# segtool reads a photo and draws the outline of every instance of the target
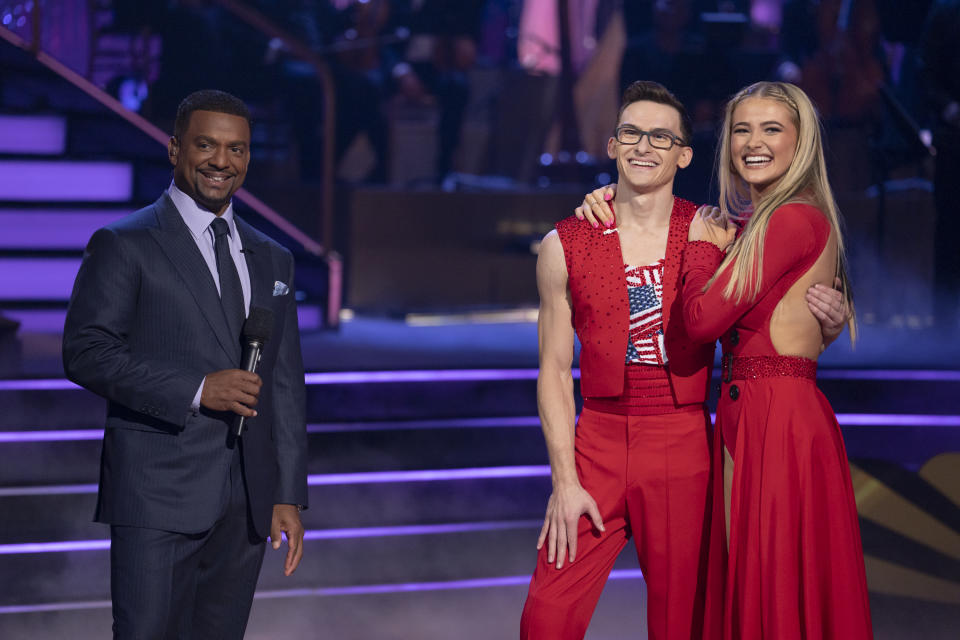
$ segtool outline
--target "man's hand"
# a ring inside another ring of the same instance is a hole
[[[270,535],[272,549],[277,550],[281,547],[282,539],[282,533],[286,534],[288,549],[284,563],[284,575],[291,576],[300,563],[303,553],[304,528],[302,524],[297,506],[288,504],[274,504]]]
[[[251,408],[257,405],[262,381],[257,374],[238,369],[228,369],[209,374],[205,377],[200,402],[202,406],[215,411],[231,411],[237,414],[248,418],[256,416],[257,412]]]
[[[615,221],[614,213],[609,203],[614,197],[616,193],[616,184],[610,184],[605,187],[601,187],[586,195],[582,204],[574,210],[576,217],[581,220],[586,219],[594,228],[598,228],[601,224],[610,229]]]
[[[820,323],[823,337],[824,345],[828,345],[840,335],[850,319],[850,310],[841,290],[842,284],[840,278],[835,278],[835,288],[830,288],[819,283],[807,289],[806,300],[810,310]]]
[[[719,225],[723,224],[725,219],[721,209],[717,206],[703,205],[697,209],[696,215],[700,216],[706,221],[715,223]]]
[[[556,568],[561,569],[568,554],[570,563],[574,562],[577,550],[578,526],[580,517],[585,514],[589,517],[596,529],[602,532],[605,530],[598,508],[594,500],[578,482],[576,485],[568,486],[554,490],[549,499],[545,519],[537,543],[538,551],[547,542],[547,561],[552,564],[556,558]]]
[[[691,221],[688,236],[688,241],[704,241],[711,242],[722,251],[726,251],[736,238],[737,226],[717,216],[716,207],[705,206],[700,208]]]

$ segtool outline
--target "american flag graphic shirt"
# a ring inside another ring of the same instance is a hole
[[[667,361],[664,345],[662,317],[663,275],[664,259],[656,263],[644,266],[625,266],[630,314],[629,339],[626,356],[626,363],[664,365]]]

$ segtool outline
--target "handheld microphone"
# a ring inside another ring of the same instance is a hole
[[[270,338],[273,330],[274,316],[271,310],[261,307],[251,307],[249,317],[245,320],[242,330],[243,351],[242,355],[241,368],[249,372],[255,372],[259,362],[264,345]],[[245,416],[238,416],[235,428],[235,435],[239,438],[244,430]]]

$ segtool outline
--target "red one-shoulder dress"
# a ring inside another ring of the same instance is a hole
[[[723,626],[723,640],[856,640],[873,638],[858,519],[843,438],[831,406],[815,384],[816,360],[777,354],[770,336],[770,320],[777,305],[792,285],[815,264],[830,238],[830,225],[823,213],[811,205],[792,203],[778,208],[771,217],[764,244],[760,294],[753,300],[724,299],[722,292],[730,276],[726,268],[706,292],[702,291],[724,257],[714,245],[704,242],[688,243],[683,260],[683,310],[686,327],[692,340],[722,339],[724,349],[721,392],[717,412],[714,482],[711,552],[725,556],[726,563],[710,563],[724,573],[723,600],[707,602],[708,617]],[[722,452],[725,447],[734,459],[729,541],[727,554],[722,481]]]

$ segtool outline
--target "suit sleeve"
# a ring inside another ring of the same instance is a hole
[[[726,268],[707,290],[702,291],[723,260],[723,254],[711,243],[699,241],[688,243],[684,252],[682,272],[682,288],[684,321],[689,337],[698,343],[717,340],[748,311],[787,273],[815,253],[817,257],[822,246],[818,247],[815,225],[825,225],[826,221],[821,213],[809,206],[785,205],[774,212],[770,220],[764,243],[762,274],[759,293],[755,300],[746,295],[738,302],[735,297],[725,298],[722,293],[730,279],[730,266]]]
[[[294,266],[292,256],[287,254],[289,262],[289,289],[282,338],[274,375],[274,436],[278,459],[279,477],[276,496],[274,500],[275,504],[287,504],[308,505],[307,488],[307,440],[305,414],[305,387],[294,283]]]
[[[187,369],[173,363],[132,353],[127,338],[136,314],[140,283],[140,264],[132,258],[122,238],[110,229],[101,229],[95,233],[88,244],[72,292],[65,323],[62,354],[65,373],[70,380],[85,388],[127,408],[184,428],[191,402],[204,376],[203,372]]]

